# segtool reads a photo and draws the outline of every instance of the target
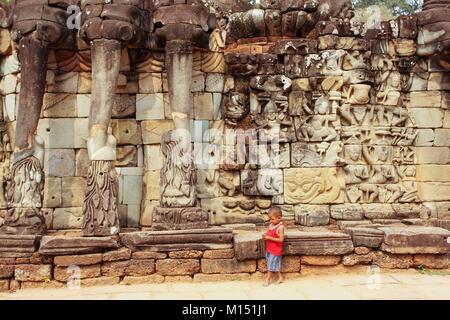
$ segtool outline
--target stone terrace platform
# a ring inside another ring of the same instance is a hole
[[[0,236],[0,289],[4,291],[22,288],[62,287],[79,275],[82,285],[139,284],[179,281],[243,280],[255,277],[266,271],[262,236],[266,227],[244,224],[225,227],[211,227],[206,229],[163,231],[132,231],[109,237],[83,237],[77,232],[64,231],[45,236]],[[406,269],[410,268],[443,269],[448,268],[449,241],[450,231],[439,227],[422,225],[406,225],[402,223],[378,224],[366,222],[359,224],[355,222],[349,225],[337,225],[325,227],[300,227],[293,225],[287,225],[282,271],[291,274],[301,274],[308,270],[334,270],[338,267],[344,271],[356,266],[373,264],[386,269]]]

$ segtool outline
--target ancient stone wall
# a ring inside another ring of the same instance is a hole
[[[208,211],[210,225],[245,223],[262,223],[267,220],[266,213],[271,204],[281,205],[287,219],[304,226],[328,225],[348,220],[371,220],[376,223],[393,222],[403,218],[414,224],[421,218],[446,226],[450,204],[450,110],[448,40],[436,28],[444,30],[448,24],[446,16],[434,15],[444,4],[429,5],[424,12],[377,25],[374,29],[352,23],[352,10],[347,1],[338,1],[330,7],[326,1],[263,1],[263,8],[233,14],[218,23],[204,44],[194,46],[190,101],[185,104],[192,105],[190,126],[196,173],[196,205]],[[158,44],[143,45],[140,37],[130,39],[121,34],[120,65],[111,116],[111,132],[117,141],[115,167],[118,174],[117,208],[121,227],[152,228],[154,211],[161,199],[160,172],[165,162],[160,141],[164,133],[175,128],[169,94],[166,49]],[[113,37],[82,28],[73,47],[61,45],[49,48],[45,90],[37,132],[43,141],[43,198],[40,207],[49,230],[81,229],[89,166],[87,142],[90,137],[89,117],[92,99],[99,92],[92,92],[92,70],[91,47],[80,38]],[[2,96],[2,177],[0,205],[7,209],[8,172],[12,171],[9,160],[15,143],[22,70],[17,55],[16,35],[7,23],[1,31],[0,91]],[[140,24],[136,34],[153,32],[153,27]],[[140,15],[150,14],[154,8],[139,8]]]

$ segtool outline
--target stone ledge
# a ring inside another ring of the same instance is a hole
[[[450,235],[450,231],[441,228],[433,227],[411,226],[407,227],[383,227],[377,228],[385,233],[384,243],[381,246],[381,250],[391,253],[398,254],[415,254],[419,253],[426,254],[439,254],[448,253],[450,250],[450,245],[448,242],[448,238]]]
[[[71,255],[78,254],[95,253],[103,251],[105,249],[115,249],[119,248],[119,244],[115,237],[76,237],[54,236],[43,236],[39,249],[39,253],[43,255]]]

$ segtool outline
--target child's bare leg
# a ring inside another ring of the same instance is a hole
[[[266,286],[268,286],[270,283],[272,276],[272,272],[268,271],[266,277],[265,281],[263,285]]]
[[[278,276],[278,279],[276,283],[279,284],[283,282],[284,281],[284,277],[283,277],[281,272],[277,272]]]

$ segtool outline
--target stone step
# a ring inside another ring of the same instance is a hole
[[[39,249],[39,253],[43,255],[64,255],[81,254],[102,252],[105,249],[115,249],[120,247],[116,237],[79,237],[57,236],[44,236],[41,241]]]
[[[350,235],[343,233],[328,232],[324,231],[314,232],[310,232],[291,230],[287,230],[285,234],[286,240],[283,246],[283,254],[288,255],[341,255],[349,253],[353,251],[353,244]]]
[[[351,236],[354,247],[362,246],[372,248],[379,248],[382,243],[384,239],[384,232],[375,228],[372,228],[369,224],[367,227],[363,226],[355,227],[350,227],[344,228],[344,232],[348,233]]]
[[[171,249],[177,247],[187,249],[184,245],[189,243],[191,244],[195,243],[200,244],[231,244],[233,239],[233,234],[232,230],[227,228],[214,227],[212,228],[201,229],[179,230],[155,231],[136,232],[120,234],[120,238],[123,244],[130,249],[135,250],[138,248],[158,247],[165,248],[160,245],[171,245]]]
[[[351,238],[349,234],[321,231],[313,231],[311,232],[295,230],[286,230],[285,235],[285,241],[283,245],[283,255],[341,255],[349,253],[353,251],[353,246]],[[264,240],[262,240],[263,232],[239,232],[234,234],[234,246],[236,259],[240,261],[248,259],[256,259],[264,257],[265,249]]]
[[[385,233],[384,243],[381,246],[381,250],[391,253],[398,254],[444,254],[450,252],[450,243],[447,241],[450,235],[450,231],[442,228],[434,227],[412,226],[405,227],[379,227],[378,229]]]
[[[38,235],[0,235],[0,258],[17,258],[28,257],[32,255],[37,250],[39,246],[39,242],[42,236]]]

